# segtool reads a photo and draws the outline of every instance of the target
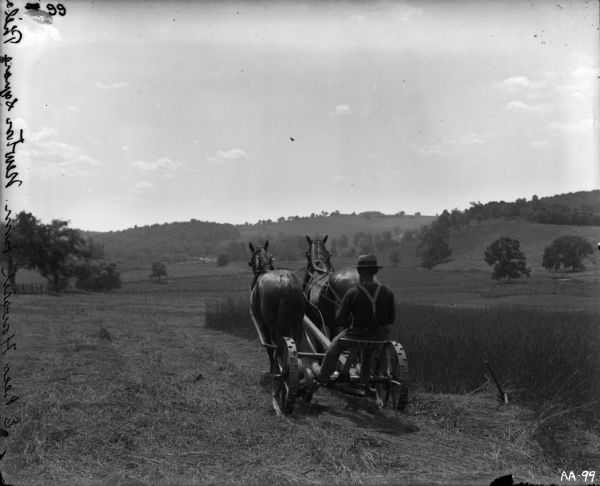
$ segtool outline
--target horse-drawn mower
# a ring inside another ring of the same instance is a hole
[[[354,396],[372,398],[379,406],[401,411],[406,407],[408,396],[408,367],[405,353],[402,346],[397,341],[371,341],[344,338],[349,346],[349,351],[341,355],[338,361],[338,369],[326,387]],[[258,334],[262,346],[274,352],[274,360],[271,372],[273,407],[278,414],[291,414],[298,398],[308,403],[312,400],[313,394],[320,386],[315,377],[311,366],[313,362],[321,363],[326,353],[317,352],[317,343],[326,350],[331,343],[325,334],[305,315],[303,322],[303,332],[299,350],[293,337],[282,337],[277,344],[267,342],[255,317],[251,311],[251,317]],[[375,348],[375,357],[368,383],[362,383],[360,376],[360,367],[368,364],[361,363],[361,354],[369,347]]]

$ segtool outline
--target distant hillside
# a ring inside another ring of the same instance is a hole
[[[102,232],[84,232],[84,234],[103,246],[106,260],[118,262],[121,268],[154,261],[161,261],[169,263],[188,260],[208,255],[216,255],[219,247],[225,242],[237,240],[241,237],[239,231],[234,225],[192,220],[188,222],[179,222],[136,227],[120,231]]]
[[[326,235],[337,238],[344,234],[351,238],[356,232],[379,233],[385,231],[401,234],[409,230],[414,230],[429,224],[434,220],[436,216],[394,215],[385,215],[369,212],[365,214],[353,215],[338,214],[340,215],[318,216],[311,218],[300,218],[296,220],[288,220],[281,222],[275,222],[250,225],[238,225],[241,238],[251,241],[263,239],[268,235],[276,236],[280,233],[291,236],[304,235],[314,236],[318,234],[322,236]]]
[[[524,197],[513,202],[494,201],[483,204],[479,202],[471,203],[471,207],[464,211],[453,210],[450,214],[451,225],[460,224],[474,219],[478,221],[499,218],[524,218],[533,222],[551,224],[587,226],[600,226],[600,189],[591,191],[582,191],[539,198],[535,194],[529,202]]]
[[[539,202],[543,205],[561,205],[573,209],[577,209],[583,206],[590,206],[596,213],[600,211],[600,190],[593,190],[591,191],[581,191],[556,195],[552,196],[539,198]]]
[[[306,248],[305,235],[330,235],[330,242],[344,235],[348,238],[350,249],[353,245],[353,236],[360,232],[369,233],[375,238],[386,232],[398,241],[406,231],[418,229],[434,220],[433,216],[398,215],[390,216],[373,211],[357,215],[346,215],[336,214],[324,216],[290,218],[280,222],[265,221],[252,225],[235,225],[196,221],[171,223],[131,228],[126,230],[106,232],[83,232],[84,236],[91,238],[104,247],[106,260],[117,262],[122,269],[148,265],[154,261],[162,261],[168,263],[193,260],[202,257],[214,257],[220,253],[225,253],[233,260],[245,260],[248,256],[248,242],[261,244],[266,238],[271,240],[273,250],[278,257],[293,260],[301,257]]]
[[[247,255],[247,241],[261,244],[267,239],[270,243],[269,249],[279,261],[290,261],[303,259],[307,248],[305,236],[329,236],[327,246],[337,258],[349,258],[353,260],[358,254],[377,253],[387,256],[390,249],[399,245],[405,235],[429,224],[436,219],[432,216],[410,215],[386,215],[373,211],[356,215],[335,214],[327,216],[317,216],[310,218],[301,218],[274,223],[270,222],[240,227],[241,238],[246,243],[240,247],[231,244],[228,252],[236,259],[245,259]]]
[[[584,226],[537,224],[521,219],[514,220],[490,220],[473,224],[467,228],[463,228],[460,232],[453,232],[450,239],[450,246],[452,250],[452,256],[450,261],[436,266],[435,270],[490,270],[490,266],[483,261],[484,250],[494,241],[503,236],[519,240],[521,249],[526,256],[527,264],[532,270],[547,272],[541,265],[544,249],[548,246],[557,238],[564,235],[575,235],[585,238],[595,247],[600,237],[600,227],[594,226]],[[594,256],[595,262],[587,258],[584,263],[588,270],[600,270],[599,258]]]
[[[512,202],[473,203],[469,209],[445,211],[439,217],[416,215],[387,215],[374,211],[351,215],[338,213],[282,218],[277,221],[266,220],[255,224],[235,225],[195,221],[137,227],[121,231],[101,233],[87,232],[83,234],[104,246],[106,260],[117,262],[121,269],[144,266],[156,260],[170,263],[193,260],[202,257],[215,257],[220,253],[227,254],[232,261],[245,261],[248,257],[248,242],[261,244],[268,238],[271,242],[271,251],[281,261],[301,259],[306,249],[305,235],[329,235],[328,247],[335,251],[337,257],[352,259],[359,253],[375,252],[386,260],[391,249],[404,240],[398,251],[403,265],[418,263],[415,256],[418,230],[431,224],[444,226],[450,233],[451,261],[440,265],[438,269],[488,269],[483,260],[483,252],[490,243],[502,235],[519,239],[532,268],[539,268],[544,249],[557,237],[569,234],[580,235],[594,243],[600,239],[600,189],[539,198],[534,195],[530,201],[523,198]]]

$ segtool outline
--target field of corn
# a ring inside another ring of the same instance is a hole
[[[466,393],[477,389],[484,383],[486,370],[483,360],[489,361],[496,376],[513,400],[539,406],[559,403],[566,408],[592,412],[600,409],[600,348],[599,315],[591,311],[577,310],[563,311],[516,307],[486,306],[460,306],[399,303],[397,307],[396,323],[392,328],[391,337],[402,343],[406,351],[412,383],[419,390],[438,393]],[[256,332],[248,316],[248,299],[227,298],[222,300],[213,299],[207,308],[206,325],[211,328],[224,331],[253,340],[257,339]]]

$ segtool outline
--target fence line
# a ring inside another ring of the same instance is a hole
[[[40,294],[45,293],[47,289],[45,284],[16,284],[16,288],[14,289],[14,293],[19,294]]]

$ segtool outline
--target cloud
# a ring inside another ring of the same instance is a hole
[[[469,134],[464,136],[458,139],[457,139],[455,143],[459,145],[464,145],[481,144],[485,143],[485,137],[486,136],[475,133],[471,133]],[[449,142],[452,143],[454,142]]]
[[[546,148],[550,146],[550,143],[546,140],[535,140],[530,142],[531,147],[535,148],[536,149]]]
[[[322,113],[322,115],[327,116],[344,116],[349,115],[353,113],[353,111],[350,105],[346,104],[340,104],[336,106],[334,110],[328,112]]]
[[[212,157],[208,157],[208,160],[214,163],[220,163],[235,162],[245,160],[249,158],[249,156],[244,150],[235,148],[227,151],[218,150]]]
[[[23,161],[28,164],[34,174],[41,177],[54,177],[66,175],[75,176],[88,176],[97,175],[97,172],[90,169],[102,166],[101,162],[86,153],[84,149],[76,145],[59,140],[59,132],[55,129],[45,126],[37,132],[30,131],[26,137],[25,146],[21,154]]]
[[[588,132],[592,130],[595,124],[595,120],[591,119],[584,119],[577,122],[562,123],[554,122],[550,124],[550,127],[555,130],[566,133],[584,133]]]
[[[181,162],[174,161],[167,157],[162,157],[153,162],[147,162],[140,160],[134,161],[131,166],[138,169],[146,171],[155,171],[160,169],[169,170],[174,170],[178,168],[182,165]]]
[[[13,120],[13,130],[18,130],[22,129],[23,130],[29,134],[29,124],[23,118],[17,117]],[[28,141],[30,137],[31,136],[28,136]]]
[[[120,89],[124,88],[128,86],[128,83],[124,81],[114,83],[106,84],[103,83],[99,81],[97,83],[96,81],[96,86],[101,89],[108,90]]]
[[[139,204],[140,200],[145,201],[150,200],[159,192],[160,188],[159,186],[150,182],[144,180],[140,180],[131,186],[125,191],[121,191],[118,195],[110,197],[108,200],[111,204]]]
[[[546,81],[533,81],[528,78],[524,76],[513,76],[515,77],[510,77],[499,83],[494,86],[505,91],[509,93],[514,93],[526,90],[533,90],[545,87],[547,83]]]
[[[339,174],[341,175],[336,175],[331,178],[331,181],[336,182],[344,181],[346,180],[350,180],[350,177],[346,175],[343,175]]]
[[[352,22],[356,22],[360,23],[366,20],[371,20],[374,22],[380,22],[383,16],[387,20],[401,22],[410,22],[414,17],[422,12],[421,8],[408,5],[400,5],[388,10],[386,9],[382,9],[378,7],[369,12],[362,9],[360,13],[349,16],[348,19]]]
[[[597,84],[600,73],[599,67],[591,57],[584,55],[571,56],[578,62],[569,72],[569,78],[567,83],[556,86],[556,91],[560,93],[565,93],[576,100],[585,100],[596,105],[599,93]]]
[[[155,192],[160,187],[152,183],[145,181],[140,181],[136,183],[135,183],[133,187],[129,190],[132,192],[137,193],[146,193]]]
[[[576,78],[580,79],[585,78],[596,78],[598,75],[598,68],[594,66],[588,65],[579,65],[572,71],[572,75]]]
[[[430,144],[425,144],[417,148],[417,151],[421,154],[426,156],[437,155],[447,155],[461,152],[468,149],[471,146],[484,144],[493,134],[481,134],[473,132],[454,139],[443,139],[440,143]]]
[[[392,18],[398,21],[403,22],[410,22],[414,17],[422,12],[421,8],[406,5],[404,6],[400,6],[396,8],[392,11]]]
[[[57,130],[49,127],[44,126],[40,131],[36,132],[31,132],[26,140],[31,141],[38,142],[47,140],[57,136],[58,132]]]
[[[77,113],[80,111],[79,107],[78,107],[75,105],[68,105],[65,109],[70,112]]]
[[[367,18],[366,15],[354,14],[349,17],[350,22],[351,21],[361,22],[363,21]]]
[[[430,145],[428,144],[418,148],[418,152],[426,156],[437,155],[446,155],[451,152],[443,149],[441,144],[436,144]]]
[[[341,105],[336,106],[335,111],[336,114],[341,115],[347,115],[352,113],[351,107],[348,105],[341,104]]]
[[[506,110],[516,112],[540,113],[547,111],[548,107],[547,105],[537,105],[527,104],[523,102],[519,101],[510,101],[506,106]]]

